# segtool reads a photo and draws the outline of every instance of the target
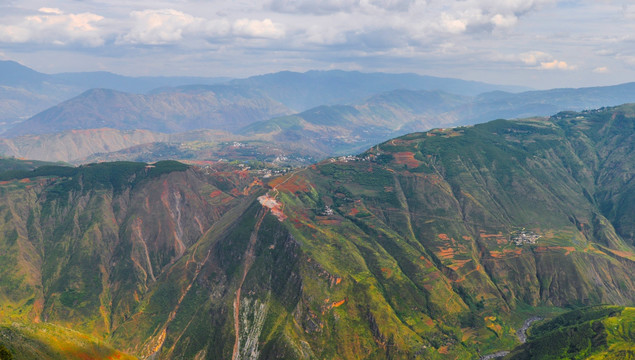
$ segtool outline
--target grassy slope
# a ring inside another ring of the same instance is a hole
[[[79,332],[51,324],[14,324],[0,325],[0,344],[9,355],[5,355],[10,359],[21,360],[38,359],[81,360],[85,359],[124,360],[136,358],[116,350],[96,339]]]
[[[533,327],[527,343],[515,349],[505,358],[511,360],[550,359],[633,359],[635,355],[635,308],[630,307],[606,306],[599,306],[595,307],[584,308],[560,315],[552,320],[537,325]]]

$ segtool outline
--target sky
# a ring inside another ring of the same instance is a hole
[[[203,0],[0,0],[0,59],[14,60],[41,72],[107,71],[132,76],[173,76],[242,77],[285,70],[298,71],[340,69],[367,72],[413,73],[530,87],[537,89],[608,85],[635,81],[635,1],[615,0],[386,0],[245,0],[225,1]]]

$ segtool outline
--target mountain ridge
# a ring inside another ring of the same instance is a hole
[[[0,264],[0,316],[11,321],[46,320],[103,338],[110,345],[143,358],[228,358],[235,354],[260,358],[430,358],[473,358],[520,344],[515,332],[527,317],[568,307],[609,303],[628,305],[635,302],[633,276],[635,257],[631,234],[635,222],[628,199],[635,194],[631,143],[635,132],[635,104],[582,112],[562,112],[547,118],[493,121],[485,124],[408,134],[371,147],[359,155],[328,159],[279,177],[264,177],[262,170],[215,162],[199,168],[168,163],[151,165],[125,162],[87,165],[71,170],[48,168],[2,181],[0,217],[2,257]]]

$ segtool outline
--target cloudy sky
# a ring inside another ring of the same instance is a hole
[[[542,88],[604,85],[635,81],[635,4],[625,0],[253,0],[220,1],[202,0],[0,0],[0,59],[14,60],[45,73],[104,70],[127,75],[180,75],[241,77],[284,70],[334,69],[393,72],[405,72]]]

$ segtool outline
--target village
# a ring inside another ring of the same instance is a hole
[[[520,246],[526,244],[535,244],[536,242],[541,236],[532,231],[522,228],[521,230],[515,231],[510,234],[510,242],[513,242],[516,246]]]

